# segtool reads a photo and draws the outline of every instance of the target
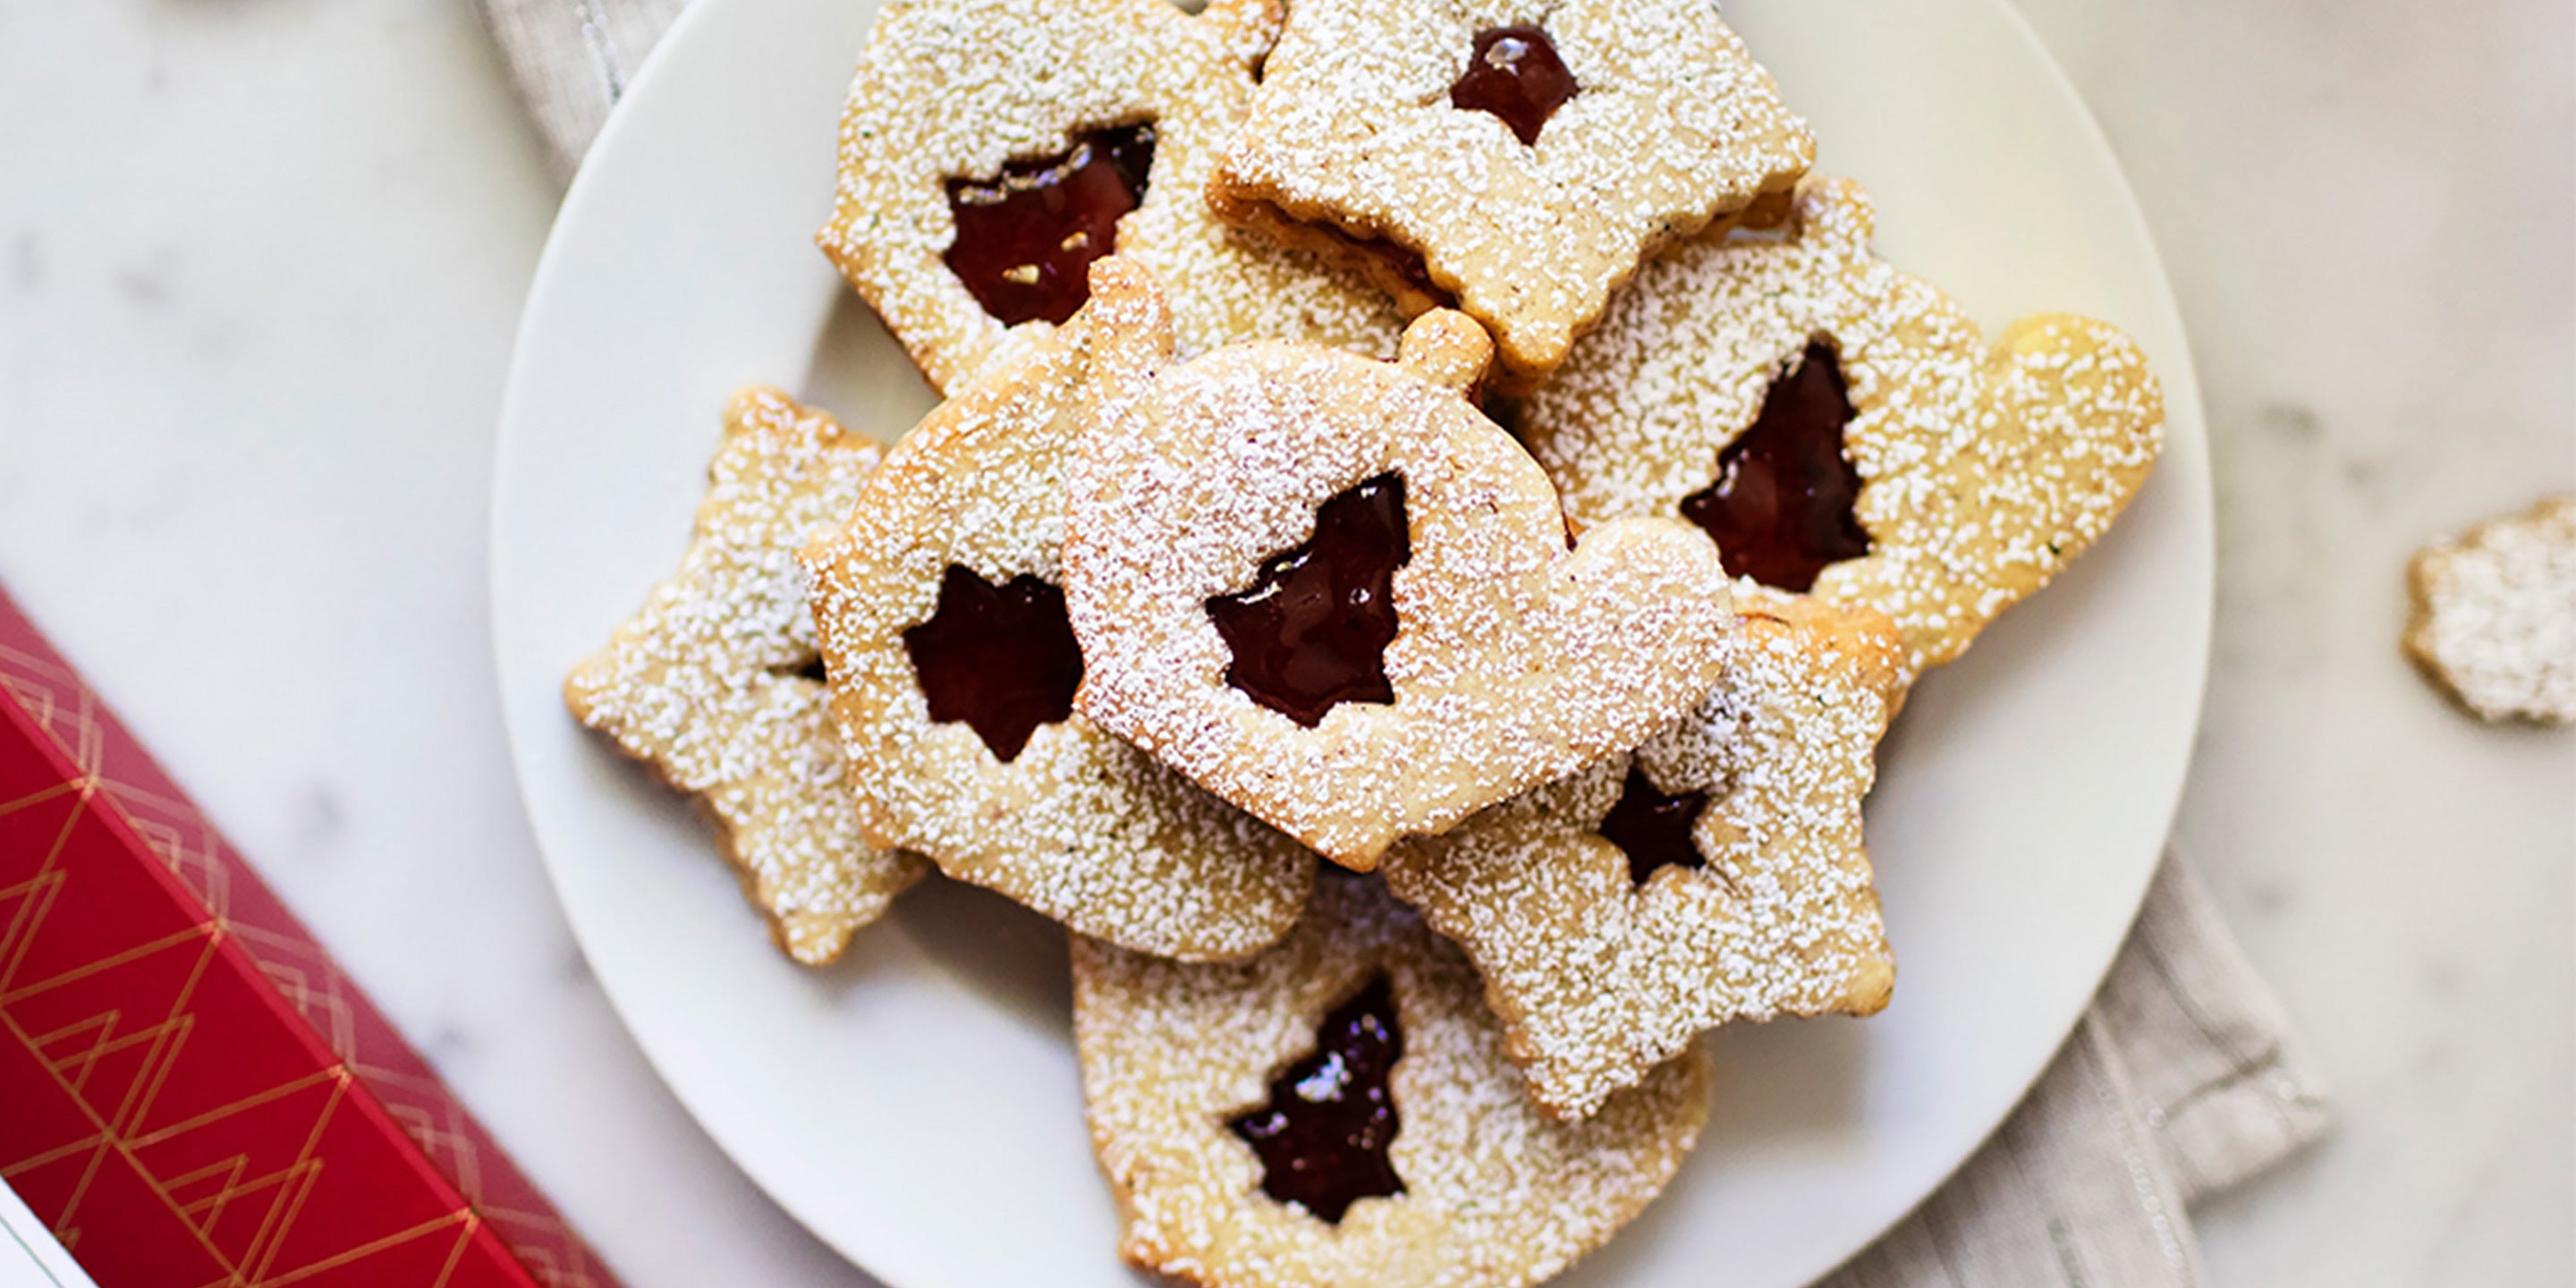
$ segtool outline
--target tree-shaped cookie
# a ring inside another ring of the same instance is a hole
[[[1087,666],[1077,703],[1087,716],[1344,865],[1365,869],[1397,835],[1440,832],[1479,808],[1633,746],[1692,707],[1715,684],[1733,616],[1716,550],[1676,519],[1603,523],[1574,546],[1543,472],[1467,398],[1491,352],[1483,332],[1462,315],[1442,310],[1412,324],[1392,365],[1313,345],[1254,341],[1173,365],[1165,307],[1148,275],[1118,258],[1094,266],[1093,423],[1071,476],[1064,586]]]
[[[1281,1285],[1406,1285],[1410,1288],[1515,1288],[1547,1278],[1618,1231],[1661,1191],[1693,1146],[1706,1116],[1711,1071],[1705,1053],[1691,1049],[1578,1123],[1549,1119],[1530,1104],[1468,962],[1369,879],[1332,873],[1319,880],[1313,910],[1286,943],[1244,964],[1187,966],[1075,939],[1075,1030],[1094,1146],[1123,1214],[1122,1252],[1137,1267],[1207,1288],[1277,1288]]]
[[[1801,185],[1786,228],[1681,244],[1644,268],[1550,384],[1522,403],[1520,429],[1580,525],[1622,515],[1683,515],[1714,537],[1732,571],[1776,588],[1882,609],[1898,623],[1915,667],[1952,660],[1994,616],[2044,584],[2107,529],[2149,473],[2162,445],[2161,391],[2139,347],[2109,325],[2059,313],[2021,319],[1990,347],[1954,300],[1870,254],[1871,206],[1850,181],[1811,179]]]
[[[1878,1011],[1887,1001],[1894,973],[1862,837],[1862,802],[1875,778],[1874,752],[1901,690],[1902,651],[1893,627],[1877,612],[1755,590],[1738,598],[1745,625],[1732,639],[1724,680],[1696,712],[1640,749],[1486,811],[1442,838],[1405,841],[1385,857],[1386,884],[1474,960],[1535,1101],[1552,1114],[1581,1119],[1691,1045],[1698,1032],[1732,1020]]]
[[[992,889],[1085,933],[1142,951],[1194,959],[1241,957],[1273,943],[1297,921],[1313,879],[1314,858],[1281,835],[1206,793],[1072,710],[1074,690],[1089,668],[1067,624],[1061,582],[1065,462],[1083,423],[1088,314],[1006,355],[902,440],[871,478],[847,524],[807,550],[822,649],[831,667],[835,713],[852,762],[858,823],[879,844],[924,854],[950,876]]]
[[[1417,311],[1445,298],[1489,327],[1516,383],[1551,371],[1647,253],[1789,187],[1812,160],[1813,141],[1709,0],[1426,0],[1296,0],[1246,120],[1227,148],[1210,186],[1211,202],[1230,218],[1365,266]]]
[[[1175,327],[1185,352],[1246,336],[1290,336],[1390,355],[1402,321],[1390,303],[1355,275],[1215,220],[1202,195],[1218,151],[1247,111],[1254,86],[1251,65],[1276,32],[1267,0],[1219,0],[1195,18],[1163,0],[891,0],[878,16],[846,102],[839,153],[839,202],[817,240],[908,349],[935,388],[951,393],[1013,332],[1039,331],[1069,319],[1086,296],[1088,263],[1115,251],[1147,262],[1175,284]]]
[[[652,591],[644,607],[568,675],[563,691],[573,715],[697,799],[716,824],[722,845],[782,947],[799,961],[815,965],[837,958],[852,931],[881,915],[894,897],[927,872],[920,860],[868,843],[849,808],[844,761],[830,721],[798,549],[846,516],[880,455],[874,445],[773,389],[751,387],[733,397],[690,548],[673,577]]]

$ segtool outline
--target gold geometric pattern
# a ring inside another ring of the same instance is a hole
[[[100,1282],[315,1288],[350,1286],[613,1288],[607,1272],[199,813],[0,597],[0,1042],[0,1174]]]

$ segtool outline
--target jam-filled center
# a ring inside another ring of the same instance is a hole
[[[1088,264],[1114,251],[1116,222],[1142,202],[1156,142],[1154,125],[1142,123],[1088,132],[1064,153],[1010,163],[993,179],[951,179],[946,186],[957,237],[944,259],[984,310],[1006,325],[1038,320],[1061,324],[1071,318],[1088,296]]]
[[[1632,762],[1620,797],[1597,831],[1626,854],[1633,882],[1641,886],[1652,873],[1669,864],[1692,869],[1704,868],[1705,860],[1692,839],[1692,831],[1710,799],[1706,790],[1667,794],[1653,786],[1640,767]]]
[[[1249,590],[1207,600],[1207,610],[1233,656],[1225,680],[1261,704],[1309,728],[1319,724],[1329,709],[1342,702],[1393,703],[1394,695],[1384,668],[1384,653],[1399,625],[1392,597],[1392,576],[1410,559],[1410,543],[1402,477],[1391,472],[1370,479],[1327,500],[1318,510],[1311,539],[1264,562]]]
[[[1826,566],[1868,554],[1871,542],[1854,509],[1863,480],[1845,454],[1845,431],[1854,414],[1838,357],[1830,343],[1812,340],[1797,364],[1772,383],[1755,423],[1721,453],[1716,482],[1681,502],[1681,514],[1703,528],[1718,543],[1726,571],[1784,590],[1806,593]]]
[[[935,722],[967,722],[997,759],[1008,763],[1022,751],[1036,728],[1068,719],[1084,665],[1070,625],[1061,589],[1025,573],[997,587],[963,566],[947,567],[933,616],[903,632],[903,641]]]
[[[1459,109],[1485,111],[1502,120],[1525,145],[1534,145],[1550,117],[1580,89],[1544,30],[1531,24],[1490,29],[1476,37],[1466,69],[1450,89],[1451,104]]]
[[[1389,1074],[1402,1053],[1402,1039],[1389,981],[1381,975],[1324,1018],[1313,1054],[1289,1066],[1272,1081],[1269,1102],[1230,1121],[1234,1132],[1251,1145],[1264,1167],[1263,1190],[1275,1200],[1297,1203],[1324,1221],[1337,1223],[1354,1201],[1404,1192],[1388,1153],[1400,1125],[1388,1084]]]

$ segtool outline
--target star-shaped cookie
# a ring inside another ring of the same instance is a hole
[[[1895,975],[1862,836],[1862,803],[1875,778],[1875,750],[1901,692],[1902,650],[1893,627],[1876,611],[1754,590],[1738,599],[1745,624],[1731,639],[1724,679],[1694,713],[1639,749],[1484,812],[1442,838],[1408,840],[1388,853],[1382,871],[1389,888],[1474,959],[1534,1100],[1551,1114],[1582,1119],[1682,1050],[1702,1031],[1731,1020],[1877,1011],[1886,1003]]]
[[[701,802],[753,901],[769,918],[780,945],[799,961],[816,965],[838,957],[852,931],[882,914],[893,898],[928,871],[918,859],[867,843],[848,804],[847,769],[832,729],[798,551],[810,537],[843,521],[880,456],[876,446],[773,389],[754,387],[734,396],[689,549],[675,575],[652,591],[644,607],[569,674],[563,691],[574,715]]]

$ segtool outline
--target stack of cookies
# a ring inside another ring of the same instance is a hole
[[[1861,829],[1878,743],[1912,683],[2100,537],[2146,476],[2161,444],[2159,389],[2131,341],[2071,315],[2025,318],[1991,344],[1948,296],[1873,257],[1869,198],[1855,182],[1807,174],[1814,141],[1708,0],[1213,0],[1195,15],[1162,0],[888,0],[861,60],[842,125],[838,203],[819,241],[947,401],[886,451],[773,389],[736,394],[685,563],[566,685],[573,712],[700,800],[785,950],[820,964],[929,870],[995,891],[1069,927],[1091,1134],[1136,1266],[1198,1285],[1531,1284],[1599,1245],[1655,1197],[1697,1141],[1711,1090],[1702,1032],[1731,1021],[1878,1011],[1895,977]]]

